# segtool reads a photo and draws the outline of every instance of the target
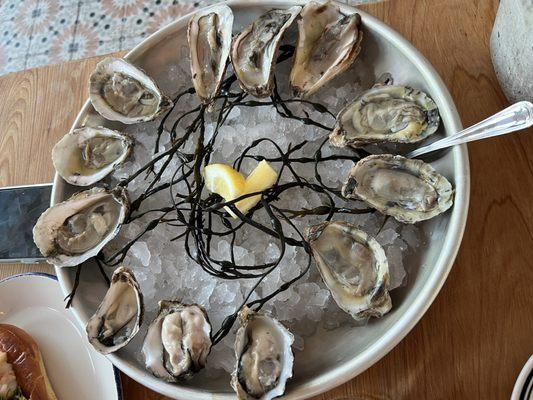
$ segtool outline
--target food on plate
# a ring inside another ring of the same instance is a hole
[[[242,196],[263,191],[273,186],[278,178],[278,174],[270,165],[267,161],[262,160],[245,180],[242,174],[226,164],[211,164],[205,167],[204,172],[204,177],[207,189],[212,192],[220,195],[226,201],[230,201]],[[250,196],[236,202],[235,205],[240,212],[245,214],[259,202],[261,198],[261,194]],[[235,219],[236,216],[227,205],[225,208]]]
[[[342,13],[337,5],[332,2],[321,2],[309,1],[301,11],[301,17],[298,23],[298,40],[292,68],[290,75],[290,83],[293,90],[299,96],[306,97],[311,95],[336,76],[344,71],[353,63],[360,51],[363,34],[361,28],[361,16],[356,13],[348,15]]]
[[[195,304],[184,304],[178,301],[159,301],[159,314],[150,325],[143,344],[142,350],[146,366],[154,375],[167,381],[172,382],[189,378],[195,373],[204,368],[212,346],[211,337],[211,326],[206,311],[202,306]]]
[[[349,67],[360,52],[363,33],[360,14],[345,14],[336,3],[309,1],[303,8],[271,9],[253,21],[232,42],[233,12],[228,5],[214,5],[192,15],[187,30],[190,59],[178,60],[184,73],[191,69],[192,84],[175,78],[174,106],[144,72],[124,60],[110,57],[99,63],[90,80],[90,99],[97,112],[108,120],[131,124],[149,121],[166,112],[157,127],[152,123],[132,128],[139,143],[134,160],[116,169],[131,153],[133,142],[128,135],[103,127],[86,127],[73,130],[57,143],[52,152],[53,165],[67,183],[85,187],[101,180],[106,189],[92,187],[44,211],[34,228],[34,241],[48,261],[58,266],[76,266],[95,256],[106,279],[105,267],[126,263],[114,271],[108,290],[86,326],[88,340],[101,354],[109,354],[129,345],[135,348],[144,313],[142,288],[147,298],[147,311],[160,305],[143,341],[142,352],[146,369],[162,380],[175,383],[190,378],[209,362],[205,377],[218,367],[232,373],[231,384],[240,399],[272,399],[284,394],[287,380],[293,376],[293,334],[279,321],[290,321],[300,350],[322,317],[324,329],[331,329],[351,318],[362,321],[388,313],[393,305],[388,291],[401,285],[405,275],[401,251],[418,246],[418,227],[402,227],[399,222],[411,224],[437,216],[452,207],[454,190],[449,181],[424,162],[390,154],[365,155],[365,150],[343,152],[337,148],[389,143],[416,143],[437,131],[440,119],[435,102],[425,93],[407,86],[392,85],[390,75],[346,105],[346,95],[352,88],[351,82],[325,91],[319,89]],[[296,18],[299,32],[290,73],[290,88],[284,83],[274,92],[276,64],[286,62],[277,71],[288,71],[291,46],[282,46],[282,57],[277,57],[282,39]],[[1,389],[10,395],[16,388],[9,365],[0,363]],[[261,160],[246,178],[238,169],[257,159]],[[332,129],[333,107],[343,107]],[[240,322],[232,349],[233,323]],[[191,303],[171,300],[177,292]],[[316,273],[308,273],[314,261],[325,287]],[[290,90],[302,98],[317,93],[313,101],[289,95]],[[230,352],[234,350],[237,364],[228,363]],[[266,305],[275,315],[258,313]],[[225,73],[230,57],[234,73]],[[211,163],[222,158],[230,164]],[[131,210],[126,188],[132,196]]]
[[[287,380],[292,377],[294,359],[292,348],[294,337],[279,321],[265,314],[256,313],[245,306],[239,313],[240,326],[236,334],[235,345],[236,366],[232,375],[231,384],[240,399],[245,400],[259,399],[268,400],[284,395]]]
[[[97,64],[96,68],[90,77],[89,90],[89,95],[92,105],[99,114],[108,120],[121,122],[125,124],[133,124],[152,120],[172,106],[172,101],[164,95],[153,80],[141,70],[123,59],[108,57]]]
[[[207,188],[210,192],[218,194],[226,201],[230,201],[240,196],[244,191],[246,180],[242,174],[234,169],[230,166],[225,164],[210,164],[204,168],[204,180]]]
[[[342,221],[328,221],[308,228],[306,238],[310,245],[314,259],[324,282],[330,291],[336,303],[356,320],[363,320],[369,317],[380,317],[389,311],[392,306],[391,299],[388,292],[389,286],[389,271],[388,260],[382,247],[375,239],[353,225]]]
[[[272,93],[274,81],[274,71],[280,42],[286,30],[290,26],[301,10],[300,6],[295,6],[288,9],[274,9],[267,12],[254,21],[239,34],[235,39],[232,46],[231,57],[234,71],[243,90],[257,97],[267,97]]]
[[[103,127],[91,127],[87,126],[73,130],[65,135],[52,149],[52,160],[56,171],[68,183],[78,186],[89,186],[101,180],[127,159],[132,150],[134,142],[129,136],[123,133]]]
[[[192,79],[196,93],[204,104],[211,104],[219,93],[229,57],[232,39],[233,13],[229,7],[223,4],[207,8],[194,14],[189,21],[188,30],[188,40],[190,52],[190,60]]]
[[[408,159],[399,155],[381,154],[366,157],[360,160],[351,170],[347,181],[342,188],[343,197],[362,200],[384,214],[389,215],[401,222],[411,224],[432,218],[446,211],[452,206],[454,191],[451,184],[446,178],[435,171],[432,166],[420,160]]]
[[[125,346],[137,333],[142,323],[144,311],[143,297],[136,279],[132,271],[124,267],[118,267],[112,276],[110,286],[102,302],[99,306],[95,313],[89,320],[86,327],[87,336],[89,341],[97,351],[103,354],[108,354],[116,351]]]
[[[23,330],[15,326],[6,324],[0,324],[0,399],[4,400],[57,400],[56,396],[46,373],[43,359],[37,344],[31,336]]]
[[[358,97],[355,101],[349,104],[339,113],[334,130],[330,133],[330,144],[339,147],[353,146],[358,147],[373,143],[393,142],[402,143],[414,143],[424,139],[437,131],[440,121],[438,109],[435,103],[426,93],[410,87],[404,86],[378,84]]]
[[[11,365],[7,360],[7,353],[0,351],[0,399],[5,400],[19,399],[23,399],[23,396],[20,391],[15,374]]]
[[[33,239],[42,254],[48,262],[60,267],[75,266],[94,256],[112,239],[116,236],[128,213],[129,203],[125,189],[118,187],[111,191],[101,188],[94,188],[75,194],[67,200],[49,208],[38,219],[33,229]]]
[[[278,178],[278,174],[267,161],[263,160],[258,163],[258,164],[254,170],[250,173],[246,179],[244,188],[242,195],[260,192],[270,188],[275,184]],[[261,194],[258,194],[239,201],[235,204],[240,211],[245,214],[259,202],[261,198]]]

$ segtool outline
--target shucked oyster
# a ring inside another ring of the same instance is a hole
[[[420,160],[408,159],[398,155],[380,154],[382,155],[372,155],[362,159],[353,167],[346,183],[342,189],[343,195],[348,198],[361,199],[384,214],[392,216],[399,221],[405,223],[413,223],[432,218],[450,208],[453,203],[453,188],[449,181],[443,176],[439,174],[429,165]]]
[[[291,347],[294,340],[293,335],[278,321],[266,315],[255,313],[246,307],[238,314],[241,325],[236,334],[235,347],[235,352],[237,363],[235,370],[232,375],[231,385],[237,393],[239,399],[246,400],[258,399],[269,400],[284,394],[286,381],[292,377],[294,358]]]
[[[323,280],[339,307],[351,315],[354,319],[359,320],[369,317],[380,317],[391,309],[391,300],[388,292],[389,280],[389,271],[387,258],[382,247],[376,240],[354,226],[345,222],[331,221],[310,227],[306,233],[306,237],[311,247],[313,255]]]
[[[108,354],[114,352],[125,346],[138,332],[141,324],[144,312],[143,299],[139,286],[132,271],[124,267],[119,267],[112,276],[110,286],[102,302],[99,306],[96,312],[89,320],[87,324],[86,329],[89,341],[101,354]]]
[[[156,376],[170,382],[174,382],[184,378],[189,378],[205,366],[208,355],[211,349],[211,327],[205,309],[199,305],[194,304],[190,305],[183,304],[177,301],[160,301],[159,306],[159,314],[150,325],[142,347],[142,351],[145,358],[146,367]]]
[[[124,189],[120,188],[110,191],[100,188],[93,188],[74,195],[67,200],[48,209],[40,216],[33,229],[33,236],[35,243],[48,262],[60,267],[79,265],[84,261],[98,254],[101,249],[117,234],[129,210],[129,202]]]
[[[232,35],[233,19],[233,13],[227,5],[216,5],[194,14],[189,21],[188,30],[188,39],[190,51],[192,80],[197,94],[204,104],[210,104],[219,92],[230,52]]]
[[[90,77],[89,94],[92,105],[99,114],[108,120],[119,121],[125,124],[132,124],[151,120],[167,109],[172,106],[172,102],[160,90],[154,81],[141,70],[123,59],[110,57],[99,62],[95,70]]]
[[[52,161],[57,172],[64,180],[73,185],[82,186],[87,186],[97,182],[113,171],[115,167],[124,162],[131,152],[133,141],[128,135],[103,127],[83,127],[68,133],[52,148]]]
[[[385,85],[378,84],[364,93],[352,103],[347,105],[338,115],[336,125],[330,136],[330,143],[335,146],[340,147],[350,146],[357,147],[372,143],[390,142],[407,143],[413,143],[426,138],[437,130],[440,120],[438,110],[434,101],[425,93],[409,87]]]
[[[243,90],[257,97],[267,97],[272,93],[274,68],[281,38],[286,30],[292,23],[301,10],[300,6],[295,6],[288,9],[276,9],[268,11],[257,19],[236,37],[232,47],[231,56],[234,71]]]
[[[341,12],[338,6],[331,2],[322,3],[311,1],[302,9],[301,18],[298,22],[299,34],[294,61],[290,76],[290,84],[296,94],[305,97],[315,93],[319,88],[349,67],[360,52],[362,36],[360,14],[346,15]]]

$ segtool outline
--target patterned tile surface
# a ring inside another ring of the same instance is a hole
[[[0,0],[0,75],[29,68],[78,59],[96,55],[105,54],[131,48],[155,31],[181,16],[197,8],[217,2],[217,0],[202,0],[198,1],[184,0]],[[368,3],[376,0],[348,0],[352,4]]]

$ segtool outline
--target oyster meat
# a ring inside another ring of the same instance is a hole
[[[268,11],[257,19],[237,36],[232,46],[231,57],[234,71],[243,90],[257,97],[266,97],[272,94],[274,69],[281,38],[286,30],[290,26],[301,10],[300,6],[295,6],[288,9],[276,9]]]
[[[142,322],[144,312],[143,299],[139,286],[132,271],[124,267],[119,267],[112,276],[110,286],[102,302],[99,306],[96,312],[89,320],[87,324],[86,329],[89,341],[94,347],[98,351],[103,354],[108,354],[116,351],[125,346],[138,332]]]
[[[141,70],[123,59],[110,57],[99,62],[95,70],[90,77],[89,94],[92,105],[99,114],[108,120],[117,121],[128,124],[150,121],[172,106],[172,101],[164,95],[153,80]]]
[[[170,382],[175,382],[181,379],[187,379],[204,367],[211,349],[211,326],[206,311],[202,306],[195,304],[189,305],[174,301],[160,301],[158,315],[150,325],[143,344],[142,350],[145,360],[146,367],[156,376]]]
[[[438,128],[440,120],[438,110],[434,101],[425,93],[413,88],[403,86],[377,85],[364,93],[353,102],[349,104],[339,113],[334,130],[330,133],[330,144],[339,147],[353,146],[358,147],[373,143],[391,142],[406,143],[414,143],[426,138],[435,132]]]
[[[93,188],[73,195],[66,201],[57,204],[46,210],[38,219],[33,229],[33,235],[34,241],[42,254],[49,263],[61,267],[78,265],[97,254],[108,242],[116,236],[129,211],[129,202],[125,191],[122,187],[109,191],[102,188]]]
[[[307,97],[314,93],[321,87],[350,66],[360,52],[362,39],[361,18],[358,13],[347,15],[343,14],[337,5],[330,1],[323,3],[311,1],[301,10],[301,18],[298,22],[299,34],[293,66],[290,75],[290,84],[296,95]]]
[[[264,314],[256,313],[246,307],[238,314],[241,325],[236,334],[235,345],[235,353],[237,361],[235,370],[232,375],[231,385],[237,393],[239,399],[248,400],[256,399],[269,400],[284,394],[286,381],[292,377],[294,358],[292,350],[293,336],[280,322]]]
[[[127,159],[131,152],[134,142],[129,136],[123,133],[103,127],[83,127],[68,133],[52,148],[52,161],[57,172],[65,181],[73,185],[82,186],[88,186],[101,180]]]
[[[438,173],[429,165],[420,160],[410,159],[397,155],[383,154],[379,155],[372,155],[362,159],[352,168],[347,181],[341,190],[344,197],[363,200],[371,206],[384,214],[392,216],[399,221],[405,223],[414,223],[432,218],[437,215],[446,211],[452,206],[454,191],[449,181],[443,176]]]
[[[197,94],[204,104],[211,104],[214,98],[218,95],[229,57],[232,37],[233,17],[232,10],[226,5],[216,5],[196,13],[191,17],[188,27],[188,39],[190,51],[192,80]]]
[[[318,268],[324,282],[329,289],[334,299],[341,309],[348,313],[356,320],[361,320],[371,317],[380,317],[389,311],[392,305],[388,291],[389,281],[389,270],[387,258],[382,247],[375,239],[356,227],[348,223],[340,221],[329,221],[307,228],[306,239],[309,243]]]

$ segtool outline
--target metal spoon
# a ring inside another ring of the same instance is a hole
[[[440,149],[472,141],[488,138],[513,132],[518,130],[525,129],[533,125],[533,103],[526,101],[522,101],[512,105],[507,108],[488,118],[451,136],[442,139],[423,147],[417,149],[408,153],[405,157],[412,158]]]

